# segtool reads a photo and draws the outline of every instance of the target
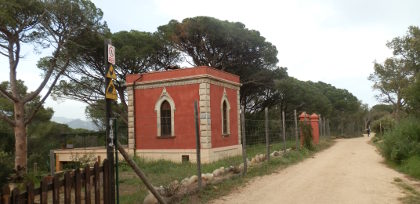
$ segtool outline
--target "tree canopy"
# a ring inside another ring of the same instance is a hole
[[[100,100],[103,100],[104,92],[104,80],[105,75],[104,60],[104,39],[108,37],[112,39],[113,44],[117,51],[116,64],[114,68],[117,78],[114,84],[121,103],[114,110],[114,115],[119,116],[121,120],[127,122],[127,110],[125,78],[127,74],[135,74],[148,72],[162,70],[174,65],[179,61],[178,52],[171,50],[166,47],[165,42],[159,39],[159,37],[151,33],[133,30],[129,31],[122,31],[112,34],[107,30],[103,30],[103,33],[86,33],[84,44],[88,50],[87,52],[77,51],[80,53],[64,74],[65,77],[60,81],[59,85],[54,88],[54,96],[76,100],[83,102],[89,105],[91,110],[94,108],[104,111],[104,106],[100,105]]]
[[[272,83],[273,77],[271,70],[278,69],[276,65],[278,61],[277,56],[278,51],[274,45],[267,41],[258,31],[247,29],[244,24],[237,22],[222,21],[212,17],[198,16],[200,17],[187,18],[180,22],[173,20],[166,25],[158,27],[158,33],[169,42],[173,49],[178,50],[186,56],[187,62],[194,66],[199,66],[203,65],[212,67],[235,74],[240,76],[242,85],[241,90],[241,103],[245,105],[248,97],[259,90],[259,88],[264,86],[268,83]]]
[[[6,57],[9,62],[9,71],[10,77],[8,89],[0,89],[0,96],[14,104],[14,108],[13,115],[9,115],[0,110],[0,118],[14,128],[15,140],[15,168],[19,170],[25,170],[27,165],[26,127],[32,120],[46,99],[50,94],[52,89],[77,53],[73,52],[74,48],[79,46],[78,41],[83,33],[87,30],[92,31],[100,29],[103,25],[101,21],[102,17],[102,12],[96,8],[94,4],[89,1],[83,0],[60,0],[44,1],[0,0],[0,54]],[[50,55],[41,59],[38,63],[38,67],[44,71],[43,75],[43,79],[39,86],[33,91],[29,93],[25,93],[18,89],[17,71],[23,45],[33,46],[34,49],[48,49],[52,51]],[[39,102],[30,109],[27,104],[36,99],[45,87],[46,93],[40,98]]]
[[[374,72],[368,78],[374,83],[373,88],[379,90],[380,94],[376,96],[381,102],[393,105],[393,113],[397,120],[400,117],[401,111],[408,112],[414,112],[417,103],[415,95],[419,91],[416,87],[416,78],[419,78],[420,62],[420,46],[418,42],[420,41],[420,29],[415,26],[410,26],[405,36],[395,38],[391,41],[387,43],[388,48],[392,49],[394,56],[387,59],[382,63],[374,62]]]

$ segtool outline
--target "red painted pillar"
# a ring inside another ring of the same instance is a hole
[[[305,113],[307,112],[302,112],[299,116],[299,121],[303,123],[303,122],[309,122],[309,115]],[[300,143],[302,147],[303,145],[303,138],[302,131],[300,128]],[[306,118],[306,121],[305,120]]]
[[[312,129],[313,142],[314,144],[318,144],[319,142],[319,116],[317,114],[313,113],[310,117],[310,122]]]

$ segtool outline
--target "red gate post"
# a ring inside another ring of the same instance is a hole
[[[319,116],[317,114],[313,113],[314,114],[310,115],[310,123],[312,128],[312,132],[313,142],[315,144],[319,144]]]

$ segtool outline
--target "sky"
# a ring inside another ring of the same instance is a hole
[[[257,1],[243,0],[147,0],[94,0],[95,5],[104,12],[104,19],[113,33],[124,30],[135,30],[151,32],[156,31],[158,26],[166,24],[173,19],[180,21],[188,17],[203,16],[209,16],[233,22],[243,22],[248,29],[258,30],[263,37],[268,41],[275,45],[278,51],[278,66],[287,67],[289,75],[300,80],[322,81],[330,84],[338,88],[347,89],[360,100],[371,107],[378,103],[374,97],[377,93],[371,88],[373,83],[366,79],[373,71],[373,61],[382,62],[388,57],[392,57],[392,51],[386,47],[386,42],[396,37],[405,35],[410,25],[420,26],[420,14],[417,10],[420,6],[420,1],[416,0],[298,0],[291,1],[275,0],[261,0]],[[35,65],[40,56],[29,48],[22,51],[24,57],[21,61],[18,68],[18,78],[24,80],[30,91],[34,90],[41,81],[41,74]],[[84,111],[85,105],[77,101],[63,100],[54,101],[51,97],[46,102],[46,107],[52,107],[55,111],[55,116],[86,119]],[[0,75],[0,81],[8,80],[8,66],[7,59],[0,57],[1,70],[7,71]],[[115,55],[118,59],[118,49]]]

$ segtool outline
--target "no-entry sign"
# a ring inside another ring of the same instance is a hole
[[[108,62],[114,65],[115,65],[115,47],[109,44],[108,45]]]

